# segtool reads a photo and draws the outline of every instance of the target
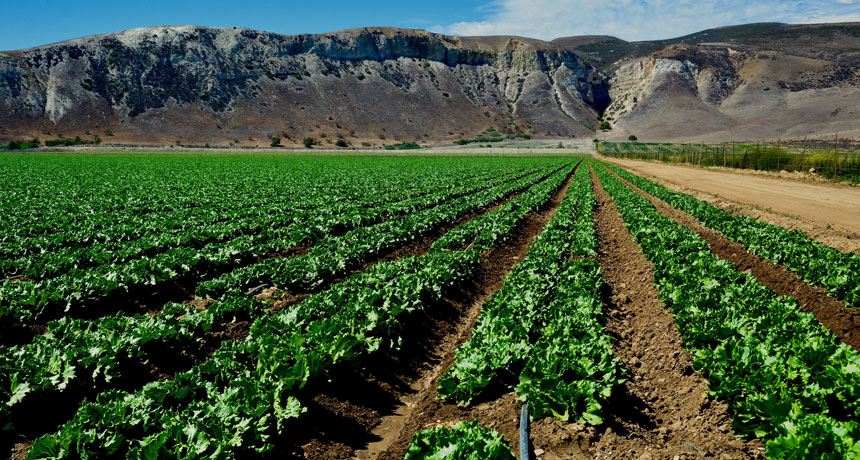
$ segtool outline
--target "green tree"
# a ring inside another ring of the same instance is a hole
[[[307,148],[312,148],[313,145],[316,144],[316,139],[312,137],[305,137],[303,140],[303,145]]]
[[[273,147],[277,147],[281,145],[281,138],[279,137],[272,137],[271,140],[271,146]]]

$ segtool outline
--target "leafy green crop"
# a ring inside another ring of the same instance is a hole
[[[498,432],[480,426],[476,422],[460,422],[450,427],[442,426],[437,428],[421,431],[413,435],[412,441],[403,460],[512,460],[516,459],[502,436]]]
[[[256,318],[246,340],[225,342],[211,358],[188,371],[177,374],[172,381],[150,383],[137,392],[107,391],[81,406],[74,418],[53,434],[35,440],[28,458],[98,458],[115,455],[131,458],[192,457],[224,458],[270,451],[275,436],[288,436],[289,421],[303,412],[297,396],[304,386],[326,376],[327,371],[339,363],[360,362],[380,349],[398,346],[404,316],[434,306],[446,293],[474,274],[483,248],[474,247],[468,251],[435,251],[421,258],[409,257],[377,264],[286,310]],[[534,209],[544,204],[573,167],[567,167],[515,198],[518,207]],[[188,312],[175,317],[174,326],[189,323],[185,337],[196,337],[193,324],[199,320],[200,328],[217,321]],[[460,201],[460,211],[498,199],[497,191],[477,194],[475,199]],[[491,246],[510,236],[487,229],[477,236]],[[216,304],[213,311],[232,303],[230,297],[242,294],[233,286]],[[263,306],[253,300],[244,309],[253,312]],[[526,183],[503,181],[504,187],[524,187]],[[440,212],[440,219],[454,218],[446,212]],[[410,227],[414,233],[427,227]],[[405,231],[394,225],[390,232]],[[540,175],[522,180],[536,181]],[[404,239],[412,234],[399,233]],[[168,308],[165,315],[175,314]]]
[[[794,298],[778,296],[747,273],[739,273],[729,262],[719,259],[698,235],[657,212],[649,201],[635,193],[601,167],[596,170],[605,188],[615,202],[628,228],[654,266],[656,284],[662,301],[672,310],[685,347],[693,353],[695,367],[707,375],[712,395],[727,401],[733,410],[733,427],[737,433],[763,438],[771,458],[857,458],[860,411],[860,353],[837,340],[812,314],[804,312]]]
[[[573,419],[595,424],[601,424],[601,402],[609,397],[613,388],[622,382],[620,363],[613,356],[609,339],[600,325],[603,305],[597,292],[602,283],[596,263],[580,256],[593,256],[596,246],[596,232],[591,212],[595,201],[587,169],[583,167],[578,170],[565,199],[524,258],[506,278],[502,289],[484,306],[471,338],[457,350],[455,363],[440,381],[439,396],[460,401],[471,401],[493,382],[507,381],[512,369],[522,366],[517,392],[532,404],[532,415],[537,418],[551,414],[564,420]],[[449,244],[443,237],[436,244]]]
[[[311,289],[359,264],[369,257],[397,244],[412,241],[444,223],[452,223],[460,216],[478,209],[513,192],[524,189],[545,178],[547,174],[535,173],[518,177],[489,181],[479,186],[471,185],[453,188],[447,195],[432,195],[417,203],[397,203],[386,216],[386,221],[372,226],[358,227],[341,235],[321,240],[307,255],[280,259],[271,259],[241,268],[200,284],[196,293],[201,296],[216,297],[230,290],[241,289],[252,284],[263,282],[272,282],[283,289]]]
[[[107,241],[81,246],[63,246],[50,252],[51,256],[31,254],[27,257],[6,264],[4,271],[22,271],[33,279],[52,273],[60,275],[49,279],[10,283],[0,286],[0,316],[24,323],[40,319],[44,315],[54,316],[61,312],[72,312],[93,301],[100,300],[116,292],[159,283],[182,276],[202,276],[239,262],[244,262],[306,244],[312,244],[324,236],[339,233],[392,217],[411,213],[487,187],[467,180],[467,185],[451,190],[449,178],[426,181],[425,187],[406,187],[407,192],[395,189],[381,196],[373,196],[374,186],[362,193],[354,192],[362,199],[352,202],[339,200],[337,195],[328,197],[314,193],[294,201],[294,213],[278,212],[289,204],[282,201],[259,215],[239,213],[236,217],[244,216],[244,220],[216,222],[206,234],[203,229],[191,227],[171,234],[157,233],[122,242]],[[487,178],[491,184],[498,184],[529,173],[514,169],[499,176]],[[206,216],[229,217],[208,212]],[[471,178],[486,178],[469,172]],[[456,181],[464,176],[454,176]]]
[[[745,216],[735,216],[715,206],[686,194],[671,191],[651,181],[634,175],[620,168],[607,165],[615,172],[638,187],[677,208],[689,213],[698,219],[705,225],[744,245],[746,249],[777,264],[781,264],[796,272],[812,285],[826,288],[829,294],[844,301],[847,307],[860,307],[860,256],[852,253],[844,253],[810,239],[797,230],[792,231]]]
[[[234,285],[222,291],[219,301],[202,311],[183,305],[167,305],[159,316],[118,314],[95,320],[86,320],[65,318],[48,324],[48,334],[36,337],[31,344],[0,350],[0,367],[2,371],[0,396],[8,403],[0,407],[0,422],[4,421],[15,407],[29,397],[38,397],[46,392],[61,392],[70,386],[104,386],[124,375],[122,370],[134,369],[134,361],[145,359],[147,344],[157,342],[194,347],[202,338],[204,333],[236,316],[253,318],[260,315],[266,308],[242,296],[243,286]],[[367,218],[350,221],[351,215],[345,214],[327,222],[327,227],[315,223],[318,233],[334,232],[349,225],[360,225],[366,221],[375,222],[380,215],[368,214],[376,209],[378,213],[390,217],[385,223],[358,228],[341,236],[324,238],[311,254],[316,260],[304,256],[268,260],[300,268],[304,277],[317,281],[341,273],[388,245],[413,240],[444,222],[451,222],[464,213],[482,207],[514,190],[528,187],[547,174],[526,171],[491,179],[488,183],[458,186],[362,211]],[[262,282],[262,277],[250,278],[255,283]]]

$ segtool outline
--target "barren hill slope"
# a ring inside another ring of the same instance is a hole
[[[489,126],[560,135],[590,134],[600,108],[594,88],[605,90],[597,71],[572,52],[538,40],[510,37],[450,37],[414,30],[367,28],[316,35],[285,36],[245,29],[186,26],[138,29],[79,39],[37,48],[0,54],[0,136],[10,137],[99,134],[110,142],[266,145],[273,136],[283,137],[287,145],[309,135],[329,141],[342,134],[354,145],[401,141],[451,140],[473,136]]]
[[[649,42],[628,42],[610,37],[597,37],[593,40],[579,43],[566,39],[557,39],[552,42],[601,64],[609,77],[611,103],[603,115],[614,127],[606,136],[613,139],[626,139],[630,133],[643,140],[717,141],[739,139],[765,139],[831,136],[837,131],[849,136],[860,136],[860,24],[793,25],[766,23],[714,29],[675,39]]]
[[[366,28],[321,34],[288,36],[245,29],[178,26],[136,29],[0,54],[0,145],[12,139],[98,136],[110,143],[210,145],[268,145],[272,137],[280,137],[285,145],[300,145],[304,137],[314,137],[327,146],[342,136],[351,146],[377,146],[399,142],[443,143],[473,137],[492,126],[496,131],[544,136],[592,136],[602,118],[613,126],[599,136],[622,140],[632,133],[642,140],[706,141],[831,136],[836,130],[846,136],[860,136],[860,24],[793,25],[766,23],[712,29],[665,41],[631,42],[608,36],[565,37],[550,42],[514,36],[451,37],[418,30]]]

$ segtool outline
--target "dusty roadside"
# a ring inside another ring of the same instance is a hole
[[[860,253],[860,189],[842,185],[810,183],[724,171],[679,166],[632,160],[610,159],[601,156],[600,159],[625,168],[633,173],[655,181],[673,190],[689,194],[735,214],[741,214],[789,229],[799,229],[813,239],[842,251]]]

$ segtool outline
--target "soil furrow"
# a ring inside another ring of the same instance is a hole
[[[753,210],[762,210],[771,216],[790,216],[807,223],[801,226],[821,235],[823,244],[832,244],[844,251],[857,250],[860,226],[860,195],[850,186],[827,181],[819,182],[798,181],[785,177],[769,177],[753,170],[690,167],[676,164],[664,164],[657,162],[635,161],[601,156],[600,159],[624,168],[640,176],[646,176],[663,184],[695,190]]]
[[[687,194],[720,208],[736,216],[747,216],[764,222],[791,230],[799,230],[812,239],[822,244],[846,253],[851,252],[860,255],[860,234],[856,230],[852,231],[837,228],[827,224],[816,222],[807,218],[785,212],[780,213],[772,209],[754,204],[747,204],[737,200],[727,198],[715,193],[708,193],[685,186],[675,184],[657,177],[639,174],[673,191]]]
[[[308,393],[309,411],[304,416],[300,434],[292,433],[293,445],[277,453],[275,457],[288,456],[318,460],[354,458],[361,459],[402,459],[414,433],[432,424],[480,418],[485,425],[500,428],[504,423],[506,430],[501,430],[510,440],[514,440],[519,407],[511,394],[495,396],[492,401],[473,407],[463,407],[436,400],[437,381],[453,363],[455,350],[471,336],[472,328],[480,313],[482,305],[500,289],[507,274],[525,255],[534,240],[555,212],[573,178],[573,172],[541,210],[528,214],[508,240],[484,253],[476,276],[457,292],[447,296],[444,301],[408,318],[403,335],[405,339],[400,349],[378,353],[364,370],[345,369]]]
[[[695,458],[701,454],[709,458],[758,458],[764,455],[759,441],[744,441],[734,437],[728,408],[725,403],[707,398],[708,382],[703,376],[693,370],[693,356],[681,348],[682,341],[670,311],[664,308],[654,283],[653,267],[625,227],[620,213],[592,170],[592,178],[597,199],[595,218],[597,224],[599,246],[597,259],[603,270],[606,330],[616,338],[613,348],[628,370],[628,380],[606,405],[606,426],[588,429],[593,438],[586,440],[587,449],[582,453],[588,458],[601,459],[614,457],[638,459]]]
[[[446,233],[479,217],[498,209],[506,203],[522,195],[527,189],[509,194],[477,211],[461,216],[452,223],[441,225],[436,229],[412,242],[388,249],[373,257],[359,266],[351,269],[346,273],[327,281],[317,288],[311,291],[300,291],[292,292],[273,287],[267,288],[254,298],[261,300],[269,300],[273,302],[272,312],[276,312],[300,302],[313,293],[324,291],[334,284],[341,282],[354,275],[365,271],[378,263],[400,259],[406,257],[419,257],[427,254],[435,242]],[[535,184],[544,180],[557,170],[540,178]]]
[[[860,309],[847,308],[842,301],[827,295],[826,289],[812,286],[794,272],[780,264],[775,264],[766,259],[747,251],[744,245],[729,239],[720,233],[703,225],[700,221],[686,212],[673,207],[667,203],[651,195],[610,171],[617,178],[639,195],[649,200],[660,213],[695,232],[710,245],[713,252],[719,257],[730,262],[738,271],[751,273],[763,284],[780,295],[794,297],[800,304],[804,310],[815,315],[818,320],[842,341],[855,349],[860,349]]]
[[[244,340],[247,336],[254,319],[245,317],[235,319],[229,323],[219,325],[203,334],[203,340],[199,348],[180,346],[159,342],[147,345],[146,356],[137,361],[129,363],[129,369],[123,372],[123,377],[105,386],[70,388],[53,398],[43,398],[18,421],[25,426],[11,437],[11,459],[23,458],[32,441],[45,433],[50,432],[73,415],[81,401],[110,388],[134,391],[151,381],[172,379],[174,375],[206,360],[228,340]],[[364,271],[378,263],[410,256],[420,256],[426,254],[435,241],[450,230],[477,218],[500,207],[524,193],[524,190],[511,193],[479,210],[462,216],[452,223],[443,225],[413,242],[397,246],[373,257],[347,274],[327,281],[312,291],[289,292],[270,287],[254,297],[260,300],[272,300],[271,314],[300,302],[313,293],[320,292],[353,275]],[[201,308],[205,308],[213,302],[204,298],[186,301]],[[298,252],[280,255],[286,257],[307,253],[310,247],[303,247]],[[193,298],[195,284],[188,288],[189,298]],[[349,383],[354,377],[344,376],[345,381]],[[45,417],[46,411],[54,416]],[[552,174],[548,173],[541,180]]]
[[[57,312],[25,326],[8,327],[0,324],[0,346],[8,346],[21,345],[31,341],[34,336],[46,333],[48,322],[64,316],[91,320],[118,313],[133,314],[146,314],[152,316],[160,314],[162,308],[167,302],[190,303],[195,299],[195,289],[200,282],[217,277],[233,270],[269,259],[282,258],[305,255],[313,249],[313,244],[305,244],[285,250],[259,256],[242,256],[230,263],[214,266],[205,263],[198,267],[198,273],[189,274],[150,285],[136,286],[126,291],[118,290],[101,299],[88,302],[86,306],[61,315]],[[341,236],[352,229],[344,227],[331,232],[330,237]],[[502,183],[509,183],[532,173],[527,173],[508,178]],[[385,222],[388,218],[380,215],[376,221],[365,224],[369,226]],[[463,195],[453,195],[434,206],[440,206]],[[541,180],[547,177],[558,169],[542,172]],[[407,201],[404,199],[391,202]]]
[[[159,315],[164,305],[170,302],[191,304],[195,298],[195,290],[199,283],[244,266],[272,258],[284,258],[305,255],[314,247],[306,244],[264,256],[245,257],[238,261],[215,268],[205,270],[205,276],[196,274],[183,276],[160,282],[150,286],[136,286],[127,291],[119,290],[101,299],[91,302],[67,316],[76,319],[93,320],[121,313],[129,315],[139,314],[153,316]],[[36,336],[46,333],[48,323],[61,317],[60,311],[28,325],[3,329],[0,333],[0,346],[10,346],[23,345],[29,342]]]

